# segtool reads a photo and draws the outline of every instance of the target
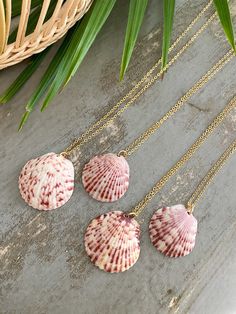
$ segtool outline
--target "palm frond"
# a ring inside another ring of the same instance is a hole
[[[44,58],[47,54],[50,48],[46,49],[40,53],[33,56],[29,64],[19,75],[16,79],[7,89],[0,97],[0,103],[4,104],[5,103],[11,100],[14,96],[28,80],[36,70],[41,63]]]
[[[166,66],[168,59],[168,51],[170,46],[172,29],[173,27],[173,22],[175,6],[175,0],[164,0],[164,5],[163,9],[164,13],[164,21],[163,32],[162,51],[162,69]]]
[[[234,32],[231,17],[228,2],[228,0],[214,0],[214,4],[220,20],[229,43],[234,50],[235,52],[235,45]]]
[[[131,58],[134,47],[137,39],[147,6],[148,0],[130,0],[129,12],[127,25],[123,52],[120,71],[120,80],[122,80],[126,71]]]
[[[61,45],[52,59],[38,86],[37,87],[26,105],[25,110],[26,110],[22,117],[18,130],[21,130],[24,125],[28,119],[30,114],[41,98],[47,91],[55,76],[57,72],[58,67],[70,43],[73,33],[74,29],[73,28],[68,31],[68,32]]]
[[[65,86],[77,70],[100,30],[108,17],[116,1],[117,0],[102,0],[104,1],[95,0],[92,6],[89,11],[82,20],[80,24],[81,25],[77,24],[74,30],[70,44],[61,61],[56,74],[51,85],[42,107],[42,110],[44,110],[60,89]]]
[[[85,57],[100,30],[113,9],[116,0],[94,0],[93,4],[88,12],[81,21],[76,24],[67,34],[43,76],[38,86],[31,97],[26,106],[26,110],[22,118],[19,129],[23,127],[31,112],[42,97],[46,94],[41,110],[44,110],[55,96],[68,82],[75,73]],[[120,79],[123,79],[125,73],[128,67],[144,17],[148,0],[130,0],[128,18],[124,45],[120,70]],[[162,45],[162,70],[168,62],[168,51],[170,46],[175,7],[175,0],[164,0],[163,8],[164,18]],[[0,102],[4,103],[8,101],[15,95],[31,76],[37,68],[47,53],[47,50],[33,57],[31,62],[4,93],[0,97]],[[231,46],[235,50],[234,32],[228,4],[228,0],[213,0],[226,36]],[[29,17],[27,28],[27,34],[33,31],[37,23],[42,7],[42,0],[31,0],[31,13]],[[12,3],[12,17],[20,14],[21,10],[22,0],[14,0]],[[46,20],[51,16],[58,0],[51,0]],[[14,42],[17,32],[16,28],[9,37],[9,42]],[[2,7],[0,14],[4,14],[4,8]],[[4,0],[0,0],[0,4],[4,4]],[[5,20],[3,15],[2,21]],[[4,37],[1,41],[4,42]]]

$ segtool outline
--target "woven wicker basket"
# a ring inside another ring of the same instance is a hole
[[[93,0],[58,0],[53,13],[50,18],[45,22],[45,18],[50,4],[50,0],[42,0],[42,7],[37,24],[34,30],[31,34],[27,35],[26,34],[27,25],[29,17],[31,4],[31,0],[22,0],[21,15],[20,14],[19,26],[15,42],[10,44],[7,44],[11,26],[11,13],[12,9],[11,2],[15,0],[5,0],[6,7],[4,10],[4,4],[3,0],[0,0],[0,69],[13,65],[27,58],[33,54],[40,52],[63,36],[86,12],[89,8]]]

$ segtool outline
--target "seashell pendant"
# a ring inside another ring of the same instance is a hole
[[[20,194],[27,204],[38,210],[51,210],[63,206],[70,198],[74,189],[74,168],[72,162],[61,155],[53,153],[49,153],[34,159],[28,161],[23,168],[19,177],[19,186]]]
[[[149,226],[149,231],[152,244],[154,245],[156,249],[165,255],[171,257],[179,257],[188,255],[193,249],[195,244],[195,240],[197,231],[197,220],[193,215],[188,213],[184,205],[175,205],[170,207],[164,207],[157,210],[152,217]]]
[[[140,251],[140,226],[136,220],[125,213],[121,211],[112,211],[105,214],[103,214],[92,220],[86,230],[85,237],[84,236],[85,249],[92,262],[102,270],[112,273],[117,273],[126,271],[136,263],[139,257]]]
[[[85,189],[89,194],[90,196],[99,201],[106,202],[113,202],[119,199],[124,195],[128,188],[129,184],[129,166],[126,160],[123,156],[118,156],[114,154],[109,153],[101,156],[96,156],[89,161],[85,166],[83,170],[82,177],[82,182]]]

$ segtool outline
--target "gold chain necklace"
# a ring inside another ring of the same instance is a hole
[[[155,185],[149,193],[145,196],[143,200],[138,203],[131,211],[130,215],[135,217],[139,216],[147,205],[155,196],[165,185],[172,176],[176,174],[178,170],[184,166],[187,161],[191,159],[194,154],[201,146],[206,140],[212,132],[216,129],[229,113],[232,109],[236,107],[236,97],[234,97],[226,106],[220,113],[212,122],[200,136],[179,160]],[[188,211],[191,211],[193,207],[192,198],[188,203]]]
[[[74,168],[72,162],[67,158],[73,150],[88,142],[105,128],[115,119],[131,106],[130,105],[161,77],[165,70],[175,63],[183,53],[199,36],[206,28],[216,15],[215,12],[200,28],[182,48],[170,60],[165,69],[161,70],[151,78],[151,76],[161,63],[160,59],[144,76],[127,95],[126,95],[109,111],[99,120],[89,128],[64,151],[60,154],[50,153],[31,160],[24,166],[20,174],[19,181],[19,186],[20,192],[24,200],[32,207],[41,210],[49,210],[57,208],[65,204],[70,198],[74,189]],[[231,59],[234,54],[230,51],[214,66],[213,66],[199,82],[195,84],[194,89],[190,89],[185,95],[170,111],[169,113],[160,120],[160,125],[180,109],[183,103],[206,83],[210,79]],[[210,1],[189,25],[185,31],[180,35],[171,47],[169,51],[173,51],[177,45],[187,34],[197,22],[211,6],[212,1]],[[129,173],[125,173],[124,178],[123,187],[121,182],[120,188],[116,189],[114,200],[120,198],[128,186],[128,179]],[[126,161],[123,156],[115,156],[119,159],[117,171],[119,172],[119,164],[127,169]],[[103,197],[103,191],[96,199],[110,199],[110,196]],[[83,174],[83,181],[86,181],[86,171]],[[137,147],[140,146],[143,140],[141,139]],[[151,129],[148,137],[154,132]],[[101,176],[95,179],[102,179]],[[98,191],[92,194],[95,196]],[[110,160],[112,165],[114,160]],[[142,86],[148,80],[143,88]]]
[[[198,186],[190,198],[187,203],[187,208],[189,213],[192,214],[194,209],[196,205],[199,201],[206,189],[213,180],[216,175],[221,169],[224,165],[229,157],[233,154],[236,148],[236,139],[227,149],[224,153],[213,166]]]
[[[154,186],[150,192],[128,213],[120,211],[113,211],[103,214],[92,220],[86,230],[84,239],[86,251],[93,263],[101,269],[108,272],[122,272],[129,269],[137,262],[140,252],[140,226],[135,218],[140,215],[149,202],[150,202],[167,182],[194,154],[197,150],[209,136],[220,124],[231,110],[236,107],[236,95],[179,160]],[[188,201],[187,206],[181,205],[176,205],[169,207],[164,207],[156,211],[152,217],[149,226],[149,230],[151,241],[156,248],[165,255],[172,257],[184,256],[190,253],[194,247],[197,228],[197,221],[192,213],[194,207],[208,186],[216,175],[236,149],[236,139],[213,166],[199,185]]]
[[[69,157],[71,152],[75,149],[77,149],[89,141],[100,133],[110,124],[118,117],[126,111],[138,98],[144,94],[146,90],[152,86],[155,82],[161,78],[165,71],[169,69],[179,58],[196,40],[199,36],[209,25],[217,15],[215,11],[208,19],[190,39],[186,44],[182,46],[178,52],[171,58],[164,69],[159,70],[159,72],[150,79],[151,76],[156,69],[161,65],[162,59],[159,59],[145,75],[137,82],[133,88],[100,119],[96,122],[83,133],[69,146],[61,153],[65,157]],[[192,21],[189,25],[174,42],[169,49],[169,53],[173,51],[179,43],[190,31],[193,27],[198,21],[212,5],[212,0],[208,2],[208,3]],[[148,81],[138,92],[138,90],[147,79]],[[131,98],[123,107],[121,106],[130,98]]]
[[[192,252],[195,245],[195,241],[197,232],[197,220],[192,214],[194,208],[206,189],[229,158],[236,150],[236,141],[235,139],[213,166],[198,186],[187,203],[187,207],[181,204],[176,205],[169,207],[164,207],[157,210],[151,218],[149,226],[149,232],[151,241],[155,248],[162,253],[167,256],[176,258],[177,257],[185,256]]]
[[[130,170],[129,165],[125,157],[127,157],[131,155],[148,140],[150,136],[157,132],[162,125],[179,110],[186,102],[192,96],[204,86],[231,60],[234,55],[234,51],[231,49],[204,75],[187,91],[165,115],[161,119],[157,121],[136,139],[126,148],[117,154],[108,153],[100,156],[93,157],[85,166],[82,173],[82,182],[85,189],[94,199],[104,202],[114,202],[124,196],[129,186],[129,180]]]

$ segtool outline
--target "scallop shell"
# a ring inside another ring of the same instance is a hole
[[[61,155],[53,153],[49,153],[34,159],[28,161],[23,168],[19,177],[19,188],[22,198],[31,206],[36,209],[43,210],[51,210],[59,207],[65,204],[70,198],[74,189],[74,168],[72,162]]]
[[[193,249],[195,244],[195,240],[197,231],[197,220],[193,215],[188,213],[184,205],[173,205],[175,206],[161,208],[155,212],[151,219],[149,226],[149,229],[151,241],[157,250],[170,257],[178,257],[188,255]]]
[[[97,267],[107,272],[116,273],[126,271],[136,263],[139,257],[140,251],[140,227],[137,221],[121,211],[113,211],[103,214],[92,220],[87,228],[84,239],[85,243],[85,249],[91,260]]]
[[[118,156],[114,154],[109,153],[101,156],[96,156],[89,161],[85,166],[83,170],[82,179],[83,184],[86,191],[95,199],[99,201],[106,202],[113,202],[119,199],[124,195],[128,188],[129,184],[129,166],[127,162],[123,156]]]

